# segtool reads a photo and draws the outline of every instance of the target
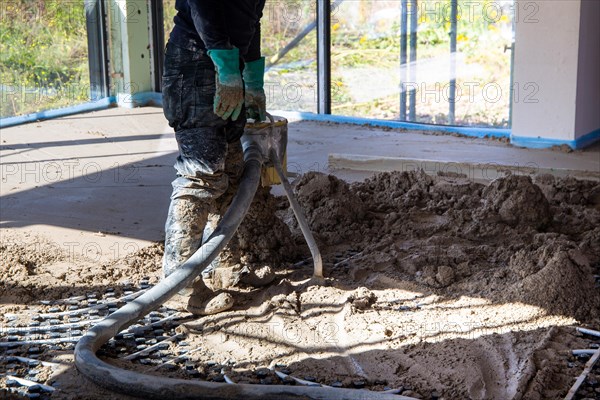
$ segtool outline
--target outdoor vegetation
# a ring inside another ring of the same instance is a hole
[[[418,19],[417,38],[417,63],[407,65],[407,88],[416,88],[416,122],[448,124],[448,90],[451,60],[455,60],[457,95],[455,123],[459,125],[489,125],[499,127],[508,127],[510,96],[510,47],[512,43],[512,1],[458,1],[457,53],[450,55],[450,0],[420,0],[416,11]],[[351,1],[340,2],[332,11],[332,112],[336,114],[387,119],[400,119],[401,68],[400,63],[401,1]],[[305,111],[316,111],[316,36],[314,30],[268,71],[266,80],[271,86],[270,106],[274,108]],[[263,25],[263,53],[269,58],[276,54],[316,17],[313,1],[285,2],[274,0],[267,3]]]
[[[510,101],[510,48],[512,41],[512,1],[480,1],[459,0],[459,17],[457,35],[457,53],[450,55],[449,0],[421,0],[418,7],[417,62],[400,67],[401,1],[368,0],[358,1],[345,0],[334,8],[332,16],[332,82],[333,112],[337,114],[386,119],[400,119],[400,87],[416,90],[416,121],[441,124],[448,123],[448,86],[451,64],[455,62],[457,91],[456,124],[507,127]],[[13,0],[2,3],[0,30],[0,116],[4,117],[71,105],[90,100],[86,26],[83,0]],[[276,55],[307,26],[314,20],[316,15],[315,2],[307,0],[291,1],[267,0],[262,21],[262,46],[268,67],[265,82],[269,108],[316,112],[316,33],[313,28],[300,42],[281,58]],[[173,25],[175,0],[164,0],[165,34],[167,39]]]
[[[83,0],[76,1],[68,0],[1,0],[0,43],[0,116],[4,117],[29,113],[52,108],[58,108],[89,101],[89,75],[86,24]]]
[[[512,29],[508,15],[486,6],[485,2],[477,3],[481,7],[471,9],[471,15],[467,14],[466,1],[459,1],[459,19],[457,33],[457,53],[450,55],[450,42],[449,1],[420,1],[417,13],[418,19],[417,42],[417,62],[408,66],[407,89],[414,88],[416,92],[416,122],[446,124],[449,105],[448,96],[451,62],[456,62],[455,74],[457,90],[456,123],[460,125],[484,125],[507,126],[510,94],[510,53],[504,53],[504,45],[510,45]],[[341,114],[390,119],[399,119],[399,99],[401,83],[399,60],[400,48],[400,18],[399,2],[377,2],[371,1],[358,10],[353,2],[343,3],[336,16],[337,21],[333,25],[333,76],[339,97],[334,99],[333,112]]]

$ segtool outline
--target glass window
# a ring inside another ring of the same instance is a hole
[[[316,3],[312,1],[295,1],[267,0],[261,21],[262,43],[262,54],[266,57],[267,71],[265,75],[265,90],[267,97],[267,108],[273,110],[285,110],[317,112],[317,92],[316,79],[317,75],[316,54],[316,30],[315,26],[316,8]]]
[[[508,127],[509,123],[514,0],[389,0],[339,0],[332,3],[331,31],[332,87],[332,114],[448,125]],[[317,96],[316,31],[315,26],[316,2],[311,0],[284,1],[280,0],[267,0],[262,21],[262,51],[267,59],[265,87],[269,109],[317,112]],[[165,0],[165,31],[167,35],[172,30],[175,0]]]
[[[163,0],[164,27],[165,39],[164,43],[168,43],[169,36],[174,26],[174,18],[176,14],[175,3],[176,0]]]
[[[282,110],[305,111],[316,112],[316,34],[314,22],[316,13],[315,2],[306,0],[296,1],[267,0],[261,21],[262,47],[262,53],[266,58],[265,91],[267,98],[267,109],[272,110],[278,109]],[[165,38],[166,42],[173,27],[173,18],[176,14],[175,5],[175,0],[164,0]]]
[[[54,0],[1,0],[0,5],[0,118],[64,107],[90,101],[90,87],[85,9],[83,0],[76,1]]]
[[[452,20],[453,2],[449,0],[415,0],[397,1],[362,0],[358,1],[343,1],[332,13],[332,114],[439,124],[508,127],[509,121],[513,0],[484,0],[476,2],[469,0],[457,0],[456,9],[457,32],[452,36]],[[453,85],[455,102],[454,112],[450,111]],[[403,33],[406,34],[406,51],[402,52]],[[456,51],[451,53],[451,40],[455,37]]]

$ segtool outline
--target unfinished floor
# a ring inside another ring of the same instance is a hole
[[[186,340],[172,344],[157,361],[187,349],[198,349],[180,369],[151,372],[183,377],[190,364],[197,378],[220,381],[224,374],[235,381],[268,384],[279,379],[265,368],[274,367],[299,378],[329,385],[380,390],[398,388],[403,395],[417,398],[474,399],[561,399],[584,366],[585,360],[570,355],[570,349],[591,347],[599,340],[576,333],[574,324],[598,329],[600,304],[600,219],[600,147],[580,152],[519,149],[498,141],[330,124],[291,122],[288,168],[296,176],[296,191],[324,253],[327,283],[319,287],[305,284],[311,270],[306,247],[284,201],[262,191],[232,250],[224,255],[228,267],[273,265],[277,272],[276,280],[262,289],[244,285],[231,289],[237,303],[231,312],[187,322],[176,329]],[[116,109],[2,130],[1,248],[3,280],[0,284],[0,303],[4,324],[26,323],[33,313],[66,308],[59,300],[73,296],[120,296],[131,287],[160,280],[161,241],[177,145],[159,109]],[[111,395],[92,386],[82,392],[82,379],[73,369],[68,348],[44,349],[39,358],[63,364],[59,373],[41,367],[40,379],[59,388],[51,398],[96,399]],[[127,363],[127,368],[147,371],[156,359],[148,357]],[[127,341],[117,341],[103,351],[109,356],[120,357],[119,348],[130,351]],[[401,169],[363,180],[374,172],[339,168]],[[567,172],[593,179],[589,181],[558,178]],[[595,387],[590,384],[578,398],[595,396]]]
[[[172,181],[175,176],[173,165],[177,149],[173,134],[160,109],[155,108],[114,109],[1,129],[0,162],[1,179],[0,198],[2,210],[0,233],[6,230],[49,235],[69,251],[82,252],[102,260],[118,257],[162,238]],[[581,177],[600,179],[600,143],[584,151],[534,150],[518,148],[497,141],[428,133],[400,132],[359,126],[290,121],[289,127],[288,172],[298,175],[311,171],[331,173],[350,181],[361,180],[379,170],[414,170],[422,168],[428,173],[459,172],[476,181],[494,179],[507,169],[527,172],[554,172],[562,176],[567,170]]]

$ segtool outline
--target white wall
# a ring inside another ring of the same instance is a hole
[[[581,7],[581,15],[578,72],[576,111],[575,136],[578,138],[596,130],[600,129],[600,15],[600,1],[596,0],[583,0]]]
[[[554,140],[570,141],[575,139],[575,126],[580,18],[581,0],[539,0],[534,2],[517,1],[516,5],[519,9],[515,30],[514,84],[517,89],[513,101],[512,137],[539,137]]]

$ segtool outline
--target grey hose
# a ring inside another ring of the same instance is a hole
[[[270,159],[274,166],[283,186],[292,209],[295,215],[304,237],[309,247],[312,257],[313,257],[314,269],[313,277],[317,279],[323,279],[323,264],[321,255],[313,235],[310,229],[301,207],[296,198],[294,197],[293,190],[286,177],[278,156],[273,148],[270,153]]]
[[[231,238],[249,209],[259,183],[263,159],[257,146],[251,146],[244,150],[244,170],[238,191],[222,220],[206,243],[197,251],[184,264],[146,293],[127,304],[93,327],[79,341],[75,349],[75,364],[80,373],[95,383],[112,391],[147,399],[245,399],[391,399],[400,399],[401,397],[360,390],[344,389],[331,389],[320,387],[301,387],[277,385],[269,386],[264,385],[230,384],[168,378],[125,370],[101,360],[95,355],[98,349],[116,334],[159,306],[177,292],[190,284],[201,271],[212,262],[223,249]]]

